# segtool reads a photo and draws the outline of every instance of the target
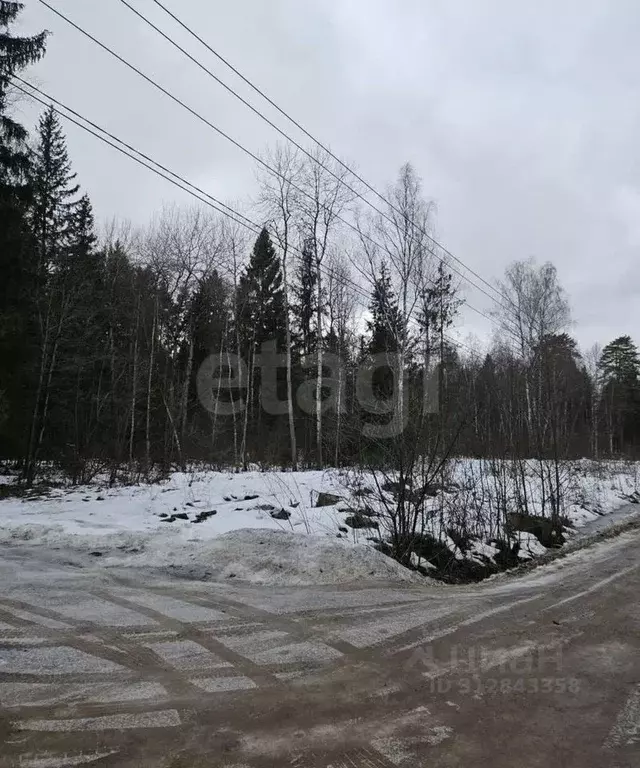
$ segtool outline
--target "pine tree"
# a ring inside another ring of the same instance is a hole
[[[636,443],[640,434],[640,357],[637,347],[629,336],[623,336],[614,340],[604,348],[599,363],[599,370],[603,385],[603,397],[608,425],[609,452],[624,451],[629,443]]]
[[[16,37],[10,31],[23,8],[22,4],[0,0],[0,273],[2,277],[2,289],[0,293],[0,449],[5,457],[18,456],[22,451],[29,394],[32,386],[32,358],[35,352],[32,340],[35,330],[34,286],[37,278],[33,245],[27,223],[26,212],[30,195],[29,177],[30,159],[26,130],[10,116],[8,98],[12,76],[41,59],[45,51],[46,32],[30,37]]]
[[[445,331],[452,326],[459,308],[463,302],[458,298],[452,275],[447,269],[444,261],[439,261],[436,279],[422,290],[422,308],[417,320],[421,331],[421,342],[424,366],[427,370],[433,364],[434,352],[439,360],[438,375],[438,409],[440,416],[440,431],[444,432],[449,410],[447,406],[448,394],[448,376],[447,369],[455,358],[452,348],[445,336]]]
[[[445,264],[441,261],[438,266],[437,278],[422,291],[422,306],[418,322],[423,334],[425,347],[430,355],[436,347],[443,346],[443,334],[452,325],[458,310],[463,302],[457,297],[452,274],[446,270]]]
[[[640,356],[637,348],[630,336],[623,336],[614,340],[604,348],[599,365],[600,371],[606,383],[614,382],[621,387],[636,388],[640,381]]]

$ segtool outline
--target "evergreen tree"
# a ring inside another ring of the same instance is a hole
[[[252,343],[258,352],[263,342],[276,340],[279,350],[283,347],[285,335],[284,310],[284,299],[282,269],[266,227],[260,234],[254,246],[249,264],[241,278],[239,286],[241,334],[247,343]]]
[[[72,210],[68,233],[74,261],[86,263],[87,258],[91,264],[96,263],[91,257],[94,252],[97,241],[95,233],[95,223],[92,205],[89,197],[85,193]]]
[[[225,351],[230,348],[228,287],[215,269],[199,285],[192,299],[190,307],[190,322],[193,328],[194,353],[191,394],[195,419],[202,425],[202,455],[211,456],[211,447],[215,450],[216,458],[226,458],[230,457],[220,447],[220,432],[224,431],[227,436],[232,425],[228,419],[218,419],[215,414],[207,414],[198,405],[196,385],[197,372],[207,357],[213,356],[221,367],[216,376],[222,379],[227,361]],[[228,402],[232,397],[234,392],[221,389],[215,396]],[[231,444],[228,440],[227,447]]]
[[[29,191],[27,182],[30,164],[26,130],[8,114],[8,94],[13,76],[41,59],[45,54],[46,31],[32,37],[15,37],[11,32],[11,27],[16,21],[24,6],[20,3],[0,0],[0,201],[4,205],[16,202],[15,198],[23,202]]]
[[[276,349],[282,353],[284,348],[286,333],[284,312],[285,308],[282,268],[266,227],[261,232],[254,246],[249,263],[240,280],[238,288],[239,297],[238,301],[241,345],[244,358],[249,370],[248,393],[248,410],[245,415],[245,434],[243,455],[246,461],[248,445],[246,441],[247,429],[251,424],[251,432],[262,451],[265,436],[263,432],[264,427],[274,428],[275,417],[267,415],[261,406],[264,382],[260,371],[254,364],[263,344],[275,341]],[[286,398],[285,369],[279,369],[276,396],[281,402]],[[280,457],[274,454],[270,459],[275,460]],[[285,423],[282,419],[283,433]]]
[[[423,334],[425,346],[430,355],[435,349],[444,345],[443,340],[444,333],[453,323],[458,310],[463,302],[457,297],[452,274],[445,269],[445,264],[441,261],[438,266],[437,278],[422,291],[422,307],[418,318],[418,322]]]
[[[291,306],[292,313],[295,319],[295,329],[297,337],[297,345],[302,356],[307,356],[312,353],[315,341],[315,335],[313,331],[313,319],[316,314],[317,297],[316,293],[317,277],[314,251],[312,241],[306,240],[303,245],[300,261],[296,273],[296,283],[293,288],[294,297],[295,299]]]
[[[614,340],[604,348],[600,361],[600,371],[605,383],[614,383],[619,386],[632,389],[637,388],[640,380],[640,356],[637,348],[630,336],[623,336]]]
[[[46,32],[30,37],[15,37],[10,30],[23,8],[23,4],[0,0],[0,273],[2,277],[2,288],[0,292],[0,365],[0,449],[5,457],[14,457],[22,451],[28,402],[31,386],[35,308],[34,303],[34,286],[36,279],[35,255],[26,217],[30,194],[29,178],[30,160],[26,130],[10,116],[8,101],[11,77],[41,59],[45,51]]]
[[[308,386],[308,380],[316,375],[302,368],[303,361],[311,362],[317,343],[317,338],[315,329],[317,321],[317,269],[314,245],[312,238],[308,238],[303,241],[300,258],[297,264],[292,285],[293,300],[290,305],[292,318],[293,356],[292,362],[294,389],[303,386]],[[315,422],[310,413],[305,413],[298,416],[299,447],[303,457],[308,457],[313,449]]]
[[[62,354],[65,340],[65,333],[69,331],[83,293],[91,283],[88,260],[92,244],[73,242],[92,237],[93,218],[88,198],[75,199],[79,189],[72,171],[64,135],[56,111],[51,106],[41,117],[38,127],[38,136],[31,172],[32,197],[29,220],[36,245],[38,282],[36,290],[38,329],[38,356],[37,377],[24,473],[28,484],[33,481],[37,460],[41,450],[49,416],[55,405],[52,395],[52,381],[65,361]],[[83,248],[86,252],[81,265],[74,263]]]
[[[404,323],[395,294],[392,287],[391,280],[386,264],[382,262],[380,268],[380,274],[376,277],[370,306],[371,318],[367,323],[367,327],[369,335],[368,350],[369,354],[387,353],[391,354],[399,351],[404,327]]]
[[[40,268],[45,275],[57,266],[59,261],[64,258],[64,249],[68,246],[74,223],[82,222],[82,218],[91,210],[87,208],[88,199],[84,198],[79,202],[75,200],[79,187],[75,182],[76,174],[72,172],[65,139],[58,116],[52,106],[41,117],[38,128],[38,141],[34,154],[32,173],[33,198],[31,219],[32,229],[37,242]]]
[[[614,340],[604,348],[599,363],[599,370],[603,385],[603,398],[608,426],[609,452],[624,451],[629,444],[635,444],[640,436],[640,358],[637,347],[629,336],[623,336]]]
[[[65,236],[67,241],[56,268],[56,280],[65,284],[67,309],[60,328],[57,371],[51,398],[50,433],[56,444],[59,440],[64,446],[62,458],[67,469],[72,469],[74,479],[82,479],[86,461],[91,458],[91,437],[95,426],[94,407],[94,394],[101,374],[104,349],[107,340],[104,283],[104,254],[97,251],[92,208],[88,196],[84,195],[72,211]],[[52,453],[61,449],[55,444]]]
[[[373,382],[374,394],[377,399],[387,400],[394,392],[394,376],[393,369],[397,366],[392,356],[400,352],[405,324],[393,289],[389,273],[386,265],[383,261],[380,267],[380,274],[375,278],[370,307],[371,319],[367,321],[367,329],[369,336],[366,348],[367,355],[388,355],[387,365],[375,367]]]

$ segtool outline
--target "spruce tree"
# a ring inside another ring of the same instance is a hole
[[[51,106],[41,117],[38,127],[38,142],[35,150],[32,174],[33,180],[32,227],[37,243],[40,267],[45,275],[51,269],[56,267],[58,261],[64,259],[64,250],[68,245],[79,210],[81,217],[87,215],[87,200],[77,201],[76,196],[80,187],[75,183],[76,174],[72,172],[64,134],[57,114]]]
[[[368,346],[369,354],[390,353],[397,353],[400,347],[403,330],[403,321],[398,302],[392,287],[391,280],[386,264],[382,262],[380,268],[380,273],[375,279],[372,297],[370,306],[371,318],[367,323],[367,328],[370,335]]]
[[[16,197],[23,200],[28,193],[27,179],[30,165],[26,130],[8,114],[8,96],[13,76],[41,59],[45,52],[46,32],[30,37],[15,37],[11,32],[11,27],[16,21],[24,6],[20,3],[0,0],[0,201],[5,205]]]
[[[446,269],[445,264],[441,261],[438,266],[437,276],[422,292],[422,305],[418,320],[418,324],[422,330],[424,345],[430,355],[436,347],[444,348],[444,332],[451,327],[459,308],[463,302],[457,296],[457,291],[453,283],[453,275]]]
[[[84,194],[77,203],[72,211],[71,220],[69,227],[70,246],[77,258],[83,258],[88,257],[93,253],[97,240],[95,233],[95,223],[92,205],[88,195]]]
[[[32,383],[33,368],[32,364],[35,309],[34,299],[37,276],[34,251],[26,216],[30,193],[29,179],[30,159],[26,130],[10,116],[8,100],[12,77],[43,57],[45,50],[46,32],[29,38],[13,36],[11,29],[23,8],[23,4],[0,0],[0,273],[2,277],[2,288],[0,292],[0,450],[5,457],[17,456],[23,448],[25,422]]]
[[[265,227],[260,234],[254,246],[249,264],[241,278],[239,286],[240,302],[241,335],[247,340],[252,339],[257,352],[263,342],[275,340],[279,349],[283,348],[285,334],[283,281],[281,264],[277,256],[269,234]]]
[[[293,287],[294,301],[291,307],[295,321],[296,341],[301,355],[307,356],[312,353],[316,335],[312,331],[313,319],[316,315],[317,293],[316,289],[317,279],[314,250],[312,242],[308,240],[303,243],[300,261],[296,273],[296,282]]]
[[[262,344],[275,341],[277,351],[284,351],[286,333],[284,313],[285,309],[282,268],[266,228],[261,231],[254,246],[249,263],[240,280],[238,288],[239,298],[238,303],[239,311],[240,335],[243,353],[249,371],[248,396],[249,409],[246,415],[245,427],[251,426],[257,445],[261,445],[266,437],[263,431],[265,427],[271,432],[275,425],[275,419],[264,412],[261,406],[264,382],[260,371],[254,364],[256,355],[260,354]],[[279,369],[278,374],[277,398],[282,402],[285,398],[285,369]],[[244,457],[249,446],[243,441],[245,448]]]
[[[32,198],[29,217],[37,252],[38,285],[36,292],[39,361],[24,474],[28,483],[32,482],[50,416],[56,412],[56,400],[64,404],[68,396],[65,374],[76,375],[77,366],[70,363],[70,340],[80,341],[90,327],[94,304],[90,295],[97,276],[93,258],[93,218],[88,197],[77,199],[78,190],[67,149],[65,137],[55,110],[51,107],[41,116],[31,172]]]
[[[74,336],[79,333],[81,338],[90,338],[96,331],[95,325],[102,310],[101,302],[103,295],[102,286],[104,278],[105,255],[97,250],[97,238],[95,234],[95,222],[91,203],[87,195],[83,195],[71,211],[65,237],[67,242],[58,268],[64,277],[70,309],[69,322],[75,330],[67,331],[66,336]]]
[[[53,384],[48,428],[52,450],[63,461],[63,465],[75,480],[83,477],[85,462],[90,456],[90,436],[95,423],[94,395],[104,368],[103,361],[104,348],[107,341],[106,314],[104,303],[104,254],[97,250],[92,207],[89,199],[85,194],[70,213],[65,236],[66,243],[56,266],[56,282],[64,283],[64,299],[67,310],[61,315],[58,309],[60,334],[57,357],[58,363]],[[59,287],[52,295],[52,299],[60,300]]]
[[[371,319],[366,323],[369,336],[366,352],[370,355],[384,355],[388,356],[386,365],[377,368],[373,379],[374,395],[380,399],[387,399],[394,394],[394,374],[395,362],[394,357],[401,349],[403,329],[403,321],[397,298],[393,290],[389,273],[386,264],[382,261],[379,274],[375,279],[370,307]]]

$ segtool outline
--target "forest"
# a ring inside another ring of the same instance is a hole
[[[196,462],[214,468],[290,468],[371,466],[403,472],[420,458],[434,474],[451,457],[545,459],[552,467],[567,459],[636,456],[640,431],[640,357],[631,335],[582,351],[573,337],[570,303],[552,263],[516,259],[500,280],[491,282],[493,337],[484,341],[460,343],[460,313],[467,285],[454,259],[435,241],[435,208],[410,162],[403,166],[377,206],[362,206],[363,191],[332,153],[315,148],[302,152],[285,144],[273,145],[256,169],[260,192],[242,203],[243,215],[186,201],[166,206],[144,227],[95,221],[91,201],[74,172],[60,112],[53,104],[45,108],[31,131],[14,119],[16,101],[27,97],[14,78],[45,55],[46,33],[28,39],[11,36],[21,6],[1,1],[0,10],[0,162],[0,455],[29,487],[52,465],[77,484],[104,473],[114,482],[156,478]]]

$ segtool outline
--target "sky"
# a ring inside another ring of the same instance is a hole
[[[436,236],[453,254],[492,284],[514,260],[552,261],[571,302],[575,335],[583,349],[628,333],[640,343],[640,137],[640,4],[635,0],[542,0],[532,4],[505,0],[303,0],[163,0],[166,5],[266,93],[377,188],[384,190],[407,160],[422,178],[425,195],[437,205]],[[47,56],[28,76],[39,87],[214,195],[229,201],[255,194],[255,164],[238,149],[169,100],[54,15],[37,0],[27,0],[19,32],[51,30]],[[142,22],[119,0],[48,0],[56,7],[256,153],[276,144],[279,136]],[[192,204],[188,196],[71,125],[67,129],[69,151],[81,184],[89,192],[99,219],[121,218],[143,226],[164,203]],[[217,60],[182,31],[150,0],[127,0],[285,129],[294,131]],[[487,337],[490,323],[466,309],[457,335]],[[463,291],[470,303],[486,313],[492,302],[469,285]],[[38,111],[25,102],[17,106],[26,125],[34,126]]]

